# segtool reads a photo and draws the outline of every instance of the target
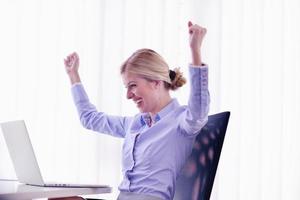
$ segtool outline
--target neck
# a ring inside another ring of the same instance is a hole
[[[164,97],[160,99],[158,104],[154,112],[150,112],[149,114],[150,114],[152,120],[153,120],[156,114],[160,111],[172,101],[172,99],[169,93],[167,93]]]

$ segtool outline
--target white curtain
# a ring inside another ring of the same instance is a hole
[[[0,89],[1,93],[0,114],[0,121],[25,119],[42,172],[46,179],[74,182],[104,183],[112,185],[115,191],[111,194],[98,196],[113,200],[118,193],[117,187],[121,180],[121,156],[122,140],[89,131],[81,127],[71,97],[69,80],[64,70],[63,59],[67,54],[76,51],[81,58],[80,71],[82,80],[91,100],[100,110],[116,115],[132,115],[138,111],[130,101],[126,100],[125,91],[119,72],[119,66],[132,52],[139,48],[151,48],[162,54],[172,68],[180,66],[187,75],[186,65],[190,62],[188,44],[187,21],[191,20],[206,27],[208,32],[203,45],[203,59],[209,66],[210,73],[211,113],[227,110],[232,112],[213,191],[212,199],[299,199],[300,175],[300,149],[297,144],[300,130],[296,125],[300,120],[300,97],[299,82],[300,36],[300,2],[296,0],[256,0],[252,1],[240,0],[150,0],[26,0],[0,0],[0,58]],[[1,133],[0,136],[0,178],[15,178],[14,171]],[[177,97],[182,104],[186,103],[189,85],[171,95]]]
[[[298,125],[300,121],[300,84],[299,80],[300,72],[299,68],[300,64],[300,0],[223,0],[220,5],[221,9],[220,16],[221,27],[220,36],[220,57],[216,57],[220,60],[219,80],[214,79],[220,86],[220,92],[218,96],[221,110],[230,110],[232,113],[219,167],[217,187],[217,199],[300,199],[299,189],[300,185],[300,156],[299,137],[300,129]]]

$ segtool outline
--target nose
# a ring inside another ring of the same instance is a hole
[[[127,93],[127,99],[129,99],[133,98],[134,94],[135,93],[131,92],[128,88]]]

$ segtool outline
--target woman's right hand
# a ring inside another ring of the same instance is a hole
[[[68,55],[66,59],[64,59],[65,68],[67,73],[69,76],[72,85],[73,84],[78,82],[82,82],[80,80],[79,72],[78,74],[79,62],[79,57],[77,53],[75,52],[69,55]]]
[[[69,75],[74,73],[78,73],[79,63],[79,57],[77,53],[75,52],[71,54],[66,57],[68,58],[64,59],[64,62],[66,71]]]

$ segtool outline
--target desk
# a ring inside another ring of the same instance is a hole
[[[24,184],[22,184],[17,181],[12,181],[0,180],[0,200],[25,200],[37,198],[52,198],[65,197],[81,195],[99,194],[106,193],[111,193],[112,189],[111,187],[95,188],[71,188],[63,187],[65,188],[57,187],[46,187],[32,186]]]

